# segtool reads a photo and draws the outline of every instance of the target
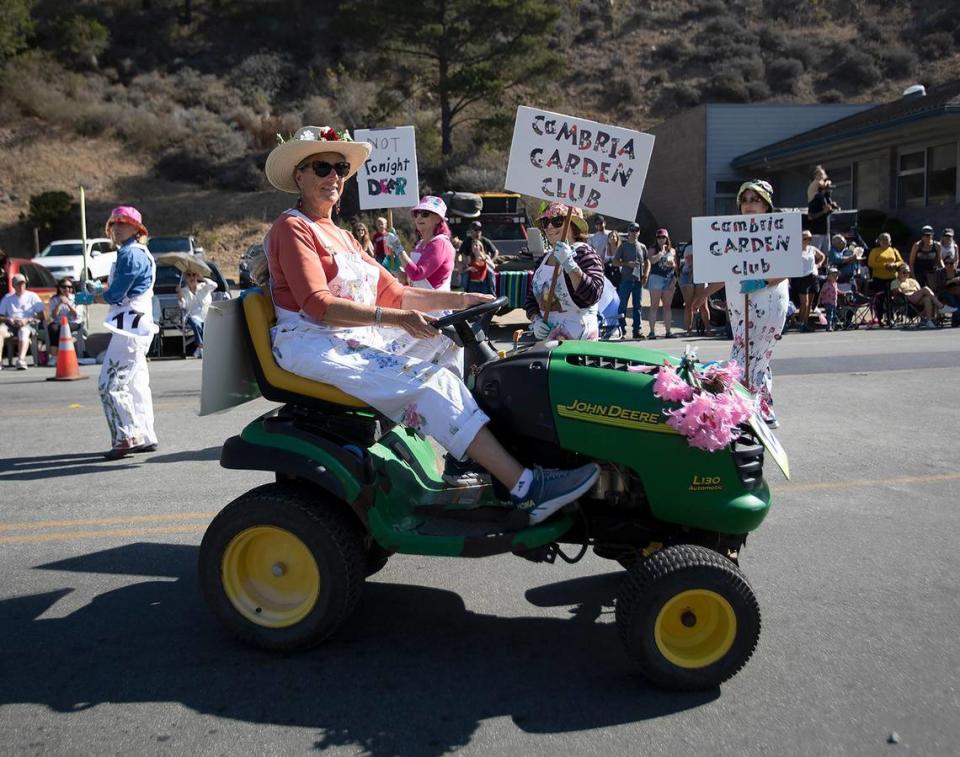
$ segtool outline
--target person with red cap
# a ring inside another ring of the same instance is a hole
[[[108,286],[105,290],[97,280],[84,283],[85,292],[76,295],[76,301],[85,304],[98,300],[111,306],[104,324],[112,333],[104,358],[98,388],[112,440],[111,448],[103,457],[114,461],[132,453],[156,451],[158,444],[154,428],[154,418],[146,355],[157,329],[152,318],[153,288],[156,276],[156,263],[143,241],[147,234],[140,212],[131,206],[119,206],[112,211],[104,229],[118,247],[117,260],[110,273]]]

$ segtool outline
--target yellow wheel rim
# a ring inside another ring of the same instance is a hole
[[[321,583],[320,573],[315,559],[303,541],[287,530],[272,526],[256,526],[242,531],[231,540],[224,553],[222,564],[222,579],[225,593],[237,611],[248,620],[261,626],[272,628],[288,627],[302,620],[315,607]]]
[[[716,592],[698,589],[685,591],[673,597],[665,603],[657,616],[654,627],[655,640],[660,653],[673,664],[686,669],[702,668],[711,665],[727,654],[733,645],[737,630],[737,621],[735,612],[729,601]]]

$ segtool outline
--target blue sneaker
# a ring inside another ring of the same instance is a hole
[[[513,499],[517,510],[527,513],[530,526],[540,523],[589,490],[596,480],[599,472],[598,465],[591,463],[572,470],[544,469],[536,466],[533,471],[533,481],[525,498],[521,500],[517,498]]]

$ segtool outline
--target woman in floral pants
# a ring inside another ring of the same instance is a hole
[[[709,284],[705,289],[699,291],[694,303],[694,310],[707,301],[708,296],[725,286],[728,310],[734,341],[729,358],[739,364],[743,373],[743,382],[756,398],[760,414],[771,428],[779,428],[779,422],[773,410],[771,362],[775,345],[780,338],[786,317],[788,297],[788,284],[786,279],[733,280]],[[773,188],[767,181],[751,180],[742,184],[738,191],[737,200],[741,215],[773,212]],[[749,303],[749,330],[745,310],[745,298]],[[747,364],[747,347],[749,347],[749,364]]]

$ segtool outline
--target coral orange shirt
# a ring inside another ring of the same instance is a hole
[[[336,277],[338,268],[333,254],[321,245],[307,222],[299,217],[283,213],[272,226],[267,236],[267,251],[270,273],[272,298],[276,306],[293,312],[302,311],[313,320],[322,322],[328,305],[337,298],[329,289],[328,282]],[[343,249],[355,250],[364,261],[376,267],[379,273],[376,303],[384,307],[400,307],[405,288],[372,257],[362,252],[354,237],[327,218],[314,219],[320,228],[320,236],[324,239],[340,240]]]

